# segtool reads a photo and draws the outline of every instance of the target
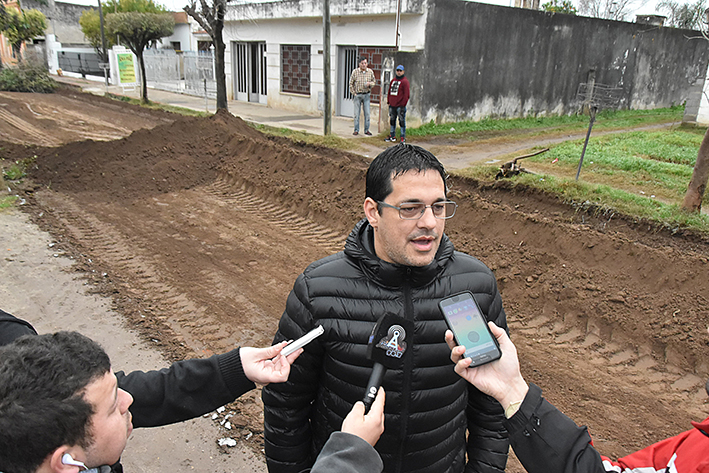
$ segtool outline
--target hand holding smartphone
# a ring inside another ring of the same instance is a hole
[[[290,343],[283,348],[281,352],[282,356],[287,356],[309,343],[317,337],[323,334],[324,330],[322,326],[318,325],[318,326],[298,339]]]
[[[464,292],[444,299],[439,302],[439,307],[458,344],[464,346],[466,350],[464,357],[473,359],[470,367],[478,366],[501,358],[501,352],[497,340],[492,334],[482,313],[471,292]]]

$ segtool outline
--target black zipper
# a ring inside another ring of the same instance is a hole
[[[400,415],[401,421],[401,425],[400,436],[401,440],[396,464],[395,473],[401,473],[402,469],[402,463],[405,457],[404,452],[405,451],[409,417],[409,408],[411,393],[411,376],[414,364],[413,359],[413,354],[404,357],[403,376],[403,381],[401,394],[402,406]],[[412,293],[410,281],[411,275],[411,268],[406,268],[406,277],[403,285],[404,307],[403,317],[414,322],[414,310],[412,298]],[[413,333],[408,336],[409,347],[413,351]]]

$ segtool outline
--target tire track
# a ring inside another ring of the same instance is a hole
[[[71,237],[82,246],[89,255],[99,263],[106,266],[117,275],[117,279],[130,280],[130,287],[126,286],[126,290],[133,298],[148,299],[144,307],[143,317],[154,317],[177,335],[176,339],[181,340],[197,352],[208,349],[200,339],[192,334],[193,329],[199,329],[204,310],[162,278],[153,258],[142,250],[139,245],[127,238],[112,226],[101,221],[78,206],[71,197],[52,192],[42,192],[37,198],[46,209],[51,209],[52,214]],[[186,331],[184,327],[184,320],[191,320],[191,330]]]
[[[273,203],[267,201],[231,184],[222,177],[210,185],[205,187],[205,191],[228,203],[233,207],[250,214],[260,216],[281,230],[305,239],[323,247],[332,252],[342,251],[347,236],[321,225]]]
[[[34,126],[0,107],[0,120],[2,120],[21,131],[25,135],[31,137],[34,141],[21,140],[22,143],[29,144],[39,144],[45,146],[58,146],[62,142],[46,134]]]

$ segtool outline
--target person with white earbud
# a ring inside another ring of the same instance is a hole
[[[79,461],[74,460],[71,454],[67,453],[62,456],[62,464],[73,466],[77,466],[85,470],[89,470],[88,469],[84,463]]]
[[[134,398],[119,386],[108,356],[98,344],[77,332],[59,332],[52,334],[23,336],[0,348],[0,473],[111,473],[120,458],[133,429],[131,407]],[[334,435],[330,446],[318,460],[311,472],[380,472],[383,464],[373,447],[384,429],[384,394],[382,390],[369,413],[365,415],[363,403],[357,403],[345,420],[342,431]],[[283,342],[267,348],[242,347],[239,351],[237,380],[232,381],[243,389],[237,396],[253,388],[255,383],[283,382],[287,379],[292,361],[300,355],[302,348],[284,357],[281,352],[287,343]]]

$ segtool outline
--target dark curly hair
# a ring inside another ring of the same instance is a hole
[[[86,387],[106,374],[110,369],[110,358],[99,345],[90,339],[76,332],[60,332],[53,334],[23,336],[0,349],[0,471],[7,473],[31,473],[37,470],[47,456],[62,445],[77,445],[87,448],[92,442],[90,427],[93,406],[83,398]]]

